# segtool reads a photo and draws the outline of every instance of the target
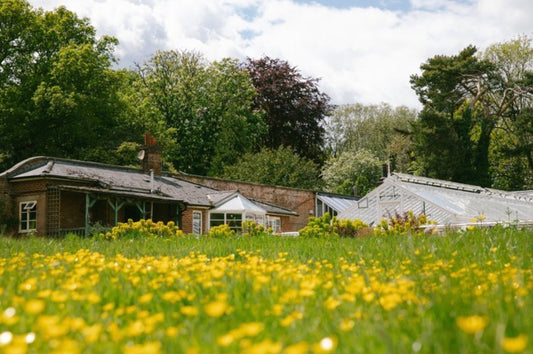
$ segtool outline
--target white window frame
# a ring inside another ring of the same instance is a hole
[[[21,201],[19,204],[19,233],[28,233],[36,231],[37,227],[37,200],[30,200],[28,201]],[[30,218],[32,213],[34,213],[34,218]]]
[[[268,216],[267,219],[267,227],[272,229],[274,233],[280,233],[281,231],[281,218],[276,216]],[[274,225],[274,224],[276,224],[275,228]]]
[[[202,218],[203,220],[202,212],[200,211],[193,211],[192,216],[192,233],[195,234],[201,235],[202,233]],[[195,216],[198,216],[199,214],[199,218],[195,218]]]

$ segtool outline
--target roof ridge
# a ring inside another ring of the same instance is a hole
[[[473,192],[479,193],[483,192],[490,193],[489,189],[479,186],[473,185],[457,182],[449,181],[426,177],[418,176],[395,172],[391,175],[397,177],[401,182],[405,182],[424,185],[439,187],[445,188],[453,190]]]

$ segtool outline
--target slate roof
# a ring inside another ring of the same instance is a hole
[[[35,157],[23,161],[4,173],[10,181],[14,181],[35,178],[50,178],[64,181],[77,182],[84,182],[88,185],[78,186],[72,186],[64,182],[59,186],[64,189],[134,196],[151,199],[179,201],[190,205],[210,207],[211,204],[207,197],[208,194],[218,192],[214,189],[179,179],[170,175],[155,175],[152,180],[150,175],[139,169],[82,161],[58,158],[44,157]]]
[[[533,196],[527,193],[509,192],[476,186],[398,173],[394,173],[386,178],[383,184],[379,186],[346,210],[338,216],[339,218],[360,219],[367,223],[377,223],[383,217],[385,212],[395,213],[403,213],[411,209],[415,214],[425,213],[430,219],[442,224],[468,223],[472,219],[484,215],[486,222],[509,222],[518,221],[523,222],[533,220]]]
[[[82,192],[111,194],[115,195],[142,198],[153,200],[181,202],[189,205],[209,208],[219,206],[239,194],[237,190],[222,191],[184,180],[170,174],[155,175],[152,182],[150,174],[144,172],[140,169],[85,161],[40,156],[27,159],[21,162],[4,172],[0,173],[0,177],[5,176],[11,181],[18,181],[36,178],[49,178],[58,180],[58,187],[63,190],[68,190]],[[281,215],[299,215],[292,211],[281,207],[256,200],[251,200],[257,207],[264,209],[268,214]],[[82,185],[73,185],[68,182],[82,182]]]

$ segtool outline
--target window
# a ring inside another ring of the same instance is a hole
[[[242,227],[242,214],[227,213],[226,216],[226,222],[230,227],[230,229],[232,229],[238,232],[241,231]]]
[[[210,214],[210,227],[218,226],[221,225],[225,223],[225,214],[221,213],[214,213]]]
[[[20,221],[19,227],[19,231],[25,233],[37,230],[36,229],[36,215],[37,217],[36,208],[36,201],[28,201],[20,203],[19,215]]]
[[[271,228],[275,234],[281,232],[281,220],[279,217],[275,217],[269,216],[268,219],[268,228]]]
[[[198,211],[194,211],[193,214],[192,229],[192,233],[199,235],[203,234],[202,233],[202,213]]]

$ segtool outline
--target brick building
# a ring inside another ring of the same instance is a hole
[[[0,229],[0,233],[35,233],[45,235],[59,235],[71,232],[86,235],[96,226],[109,227],[128,220],[150,219],[164,222],[175,221],[185,233],[205,234],[210,227],[225,223],[238,230],[242,221],[251,220],[271,227],[277,232],[294,232],[306,225],[310,216],[320,215],[325,211],[335,214],[345,209],[344,204],[350,205],[355,198],[327,195],[308,190],[234,181],[183,174],[169,174],[161,171],[161,152],[153,142],[148,141],[140,156],[142,160],[142,169],[110,165],[91,162],[49,157],[35,157],[22,161],[0,175],[0,215],[5,220],[0,222],[7,230]]]

